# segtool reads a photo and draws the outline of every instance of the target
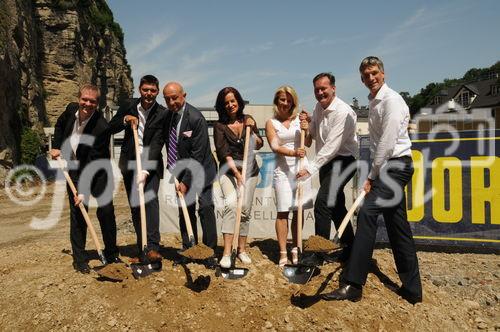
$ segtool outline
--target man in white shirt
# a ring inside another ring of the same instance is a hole
[[[358,145],[356,130],[356,114],[349,105],[336,96],[335,77],[330,73],[320,73],[314,77],[313,81],[315,97],[318,100],[311,119],[305,111],[300,114],[303,129],[307,129],[306,145],[310,146],[313,138],[316,143],[316,155],[306,168],[299,171],[297,178],[304,178],[319,172],[320,185],[314,205],[315,223],[315,234],[330,239],[331,223],[333,221],[337,230],[347,211],[345,205],[344,187],[353,176],[356,170],[356,161],[354,157],[357,153]],[[345,246],[338,260],[344,262],[348,259],[353,239],[353,229],[349,223],[340,241]],[[310,120],[310,126],[306,125]]]
[[[369,90],[369,122],[370,148],[372,161],[371,170],[364,184],[366,194],[365,201],[359,212],[356,233],[350,257],[342,276],[340,286],[337,290],[322,296],[326,300],[347,300],[356,301],[362,298],[362,288],[366,281],[376,237],[378,216],[383,215],[397,268],[402,284],[397,293],[412,304],[422,302],[422,290],[415,246],[410,226],[407,220],[406,201],[404,188],[411,179],[414,171],[411,156],[411,143],[407,129],[410,118],[408,106],[400,95],[385,84],[384,66],[381,60],[371,55],[362,61],[359,69],[362,81]]]

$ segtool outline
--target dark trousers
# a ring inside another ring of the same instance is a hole
[[[202,238],[202,242],[207,246],[214,249],[217,245],[217,240],[216,219],[214,211],[213,194],[213,189],[212,184],[208,184],[197,196],[198,206],[198,213],[203,233]],[[195,243],[198,243],[197,218],[196,217],[196,204],[194,203],[187,207],[193,232]],[[187,248],[189,244],[189,239],[185,224],[185,220],[181,209],[179,206],[179,223],[183,244],[183,248]]]
[[[160,180],[158,174],[155,172],[148,177],[144,187],[145,199],[146,222],[147,238],[147,249],[159,251],[160,247],[159,214],[158,190]],[[143,249],[141,226],[140,211],[138,187],[136,183],[136,179],[133,172],[127,172],[123,177],[131,212],[134,227],[136,234],[137,244],[140,254]]]
[[[359,212],[358,216],[357,229],[350,258],[342,278],[347,282],[359,285],[364,285],[366,281],[369,265],[373,252],[376,236],[378,215],[383,215],[399,276],[402,282],[402,287],[411,294],[418,297],[422,297],[422,290],[415,246],[410,226],[407,220],[406,199],[404,188],[411,178],[413,173],[412,161],[410,157],[403,157],[395,159],[390,159],[385,167],[387,175],[397,187],[401,199],[391,206],[376,200],[381,199],[387,200],[395,197],[394,190],[389,187],[390,183],[384,180],[383,170],[378,178],[373,181],[370,192],[366,195],[364,203]]]
[[[79,207],[74,205],[74,196],[68,185],[67,187],[70,210],[70,240],[72,248],[73,260],[78,263],[85,262],[87,258],[85,253],[85,249],[87,230],[87,225]],[[104,254],[108,259],[113,257],[118,256],[119,252],[116,244],[117,232],[115,216],[112,200],[109,204],[102,205],[98,205],[96,213],[101,229],[104,245]],[[88,212],[88,201],[89,197],[85,196],[84,206]],[[78,186],[76,182],[74,186]]]
[[[319,176],[320,182],[320,187],[318,191],[314,206],[315,224],[315,234],[323,237],[329,240],[331,231],[331,222],[333,222],[337,230],[347,212],[345,205],[344,187],[354,175],[356,171],[356,161],[354,157],[350,156],[338,156],[320,168]],[[340,240],[345,246],[346,252],[349,252],[354,237],[352,225],[349,223],[344,232]],[[343,174],[350,166],[352,169]]]

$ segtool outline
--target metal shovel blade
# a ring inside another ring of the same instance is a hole
[[[296,265],[292,265],[286,264],[283,269],[283,274],[291,283],[300,284],[304,284],[308,282],[312,278],[320,273],[320,269],[314,266]]]
[[[249,270],[250,269],[233,267],[227,268],[223,268],[219,266],[215,270],[217,278],[222,276],[225,279],[233,280],[242,278],[246,276]]]
[[[323,265],[324,261],[323,257],[318,253],[312,252],[305,252],[301,257],[300,262],[299,260],[299,265],[311,267],[314,267]]]
[[[96,251],[98,252],[99,259],[101,262],[103,266],[107,265],[107,261],[102,251],[100,250]]]
[[[148,263],[144,264],[138,263],[129,265],[131,266],[133,276],[137,279],[151,275],[152,273],[159,272],[162,270],[162,265],[161,261],[160,262]]]

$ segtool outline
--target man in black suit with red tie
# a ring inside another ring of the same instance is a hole
[[[97,214],[100,225],[105,246],[104,254],[108,263],[119,262],[119,252],[116,243],[116,224],[112,196],[114,188],[109,148],[110,136],[108,130],[108,125],[102,113],[97,110],[100,95],[100,91],[95,85],[86,84],[79,91],[79,102],[69,104],[57,120],[55,127],[53,148],[50,152],[52,159],[63,157],[68,163],[69,174],[78,191],[78,195],[74,196],[69,186],[67,187],[70,205],[70,240],[72,247],[74,269],[80,273],[90,273],[85,252],[87,225],[81,212],[77,207],[82,201],[87,210],[90,195],[96,197],[98,205]]]
[[[178,180],[177,190],[183,193],[186,198],[190,218],[196,243],[198,239],[197,232],[197,221],[195,212],[196,198],[199,206],[198,211],[203,232],[202,242],[210,248],[215,248],[217,244],[216,222],[214,210],[212,185],[216,175],[216,165],[210,147],[207,122],[200,111],[185,101],[186,94],[180,83],[170,82],[164,87],[163,92],[168,109],[164,130],[164,137],[167,150],[167,166],[170,171]],[[187,248],[189,241],[183,215],[179,207],[179,221],[183,244],[183,248]]]
[[[146,202],[147,238],[147,252],[146,257],[141,257],[142,261],[147,260],[151,262],[160,261],[162,258],[159,252],[160,246],[159,213],[158,191],[160,180],[163,176],[163,165],[161,151],[163,144],[163,125],[166,109],[155,101],[159,91],[159,81],[154,75],[146,75],[140,81],[139,90],[141,97],[133,100],[118,109],[117,113],[111,120],[109,124],[112,135],[125,129],[125,133],[121,148],[119,165],[123,178],[131,210],[133,223],[137,238],[137,245],[141,256],[143,246],[141,241],[140,211],[137,187],[137,181],[145,182],[144,189]],[[136,174],[136,154],[132,126],[137,126],[143,171],[142,174]]]

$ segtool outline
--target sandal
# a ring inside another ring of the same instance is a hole
[[[292,264],[297,265],[298,263],[298,247],[294,247],[294,249],[293,247],[291,251],[292,257]]]
[[[288,262],[287,251],[280,251],[280,257],[278,264],[279,267],[284,267]],[[283,255],[285,255],[285,257],[281,257]]]

